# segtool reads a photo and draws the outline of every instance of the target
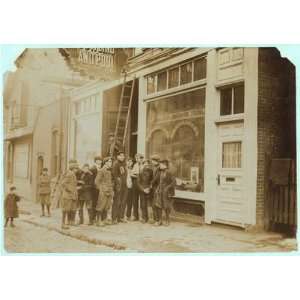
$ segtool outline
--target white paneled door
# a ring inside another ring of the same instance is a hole
[[[218,126],[218,144],[216,153],[217,157],[216,191],[216,196],[214,208],[214,221],[217,222],[235,225],[243,227],[246,221],[245,189],[244,185],[245,181],[243,170],[243,153],[244,149],[243,140],[243,123],[233,123],[229,124],[223,124]]]

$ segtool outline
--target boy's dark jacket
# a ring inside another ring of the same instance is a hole
[[[153,169],[152,171],[151,167],[144,167],[140,173],[138,177],[138,179],[137,184],[140,191],[143,192],[145,188],[151,188],[151,186],[153,178]]]

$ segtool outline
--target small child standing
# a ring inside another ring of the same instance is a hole
[[[49,174],[48,176],[48,170],[47,168],[43,168],[42,173],[39,179],[39,198],[41,205],[42,213],[41,217],[44,217],[45,215],[45,205],[47,208],[48,215],[50,218],[50,203],[51,205],[50,198],[51,189],[50,185],[51,181]]]
[[[20,195],[19,197],[16,193],[16,187],[12,186],[9,192],[5,198],[4,205],[5,206],[4,209],[6,221],[5,222],[5,227],[7,227],[10,218],[10,225],[11,227],[15,227],[14,223],[13,222],[15,217],[16,219],[19,215],[18,211],[18,207],[17,202],[21,201],[20,200]]]

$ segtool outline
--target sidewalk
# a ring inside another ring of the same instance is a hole
[[[58,209],[52,211],[52,217],[40,217],[40,208],[38,204],[25,200],[20,203],[20,217],[17,221],[21,227],[23,222],[45,228],[76,239],[97,245],[101,245],[109,247],[116,250],[130,252],[232,252],[236,253],[243,252],[279,252],[296,251],[296,239],[283,239],[280,234],[272,233],[252,233],[230,227],[214,225],[197,224],[190,222],[172,222],[169,227],[161,226],[160,228],[150,224],[142,224],[139,222],[132,222],[100,227],[84,225],[72,227],[68,230],[61,230],[61,211]]]

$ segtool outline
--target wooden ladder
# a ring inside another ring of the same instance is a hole
[[[133,80],[126,82],[126,75],[125,73],[121,92],[118,112],[115,130],[114,134],[114,138],[112,146],[110,150],[110,156],[113,156],[115,147],[117,142],[117,141],[121,142],[123,150],[125,149],[125,146],[128,129],[129,122],[131,109],[133,100],[133,97],[135,85],[135,77]]]

